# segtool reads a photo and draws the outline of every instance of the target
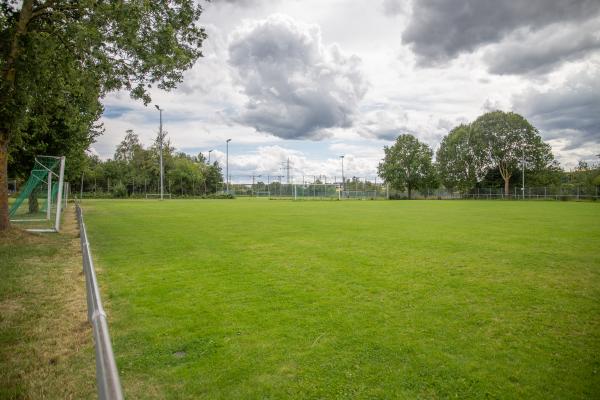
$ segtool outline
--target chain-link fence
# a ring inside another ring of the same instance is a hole
[[[390,188],[378,178],[374,176],[360,177],[345,177],[343,184],[340,176],[312,175],[297,176],[271,175],[245,175],[243,176],[230,176],[229,182],[220,182],[210,191],[203,182],[189,182],[188,186],[170,179],[165,180],[164,193],[168,194],[168,198],[197,198],[218,196],[228,193],[237,197],[245,197],[279,199],[314,200],[352,199],[359,200],[409,199],[408,190],[401,191]],[[520,199],[543,200],[596,200],[600,197],[599,186],[586,186],[566,183],[558,186],[536,187],[525,187],[524,191],[519,186],[512,186],[509,192],[505,193],[503,187],[480,186],[465,192],[451,191],[444,188],[427,188],[419,190],[411,190],[410,199]],[[156,198],[160,190],[158,180],[147,179],[124,183],[120,181],[108,179],[101,181],[94,178],[84,177],[83,181],[75,183],[80,198],[106,198],[117,197],[140,198]]]
[[[505,192],[504,188],[494,187],[480,187],[472,189],[466,192],[459,192],[449,191],[443,188],[427,189],[420,191],[412,191],[410,198],[417,199],[469,199],[492,200],[496,199],[515,200],[590,200],[594,201],[600,199],[600,191],[598,187],[589,187],[564,185],[556,187],[525,187],[524,190],[520,187],[513,187],[510,192]],[[409,197],[408,191],[389,190],[389,199],[404,199]]]

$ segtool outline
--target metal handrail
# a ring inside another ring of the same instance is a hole
[[[102,400],[120,400],[124,398],[117,368],[111,343],[106,315],[102,305],[100,294],[95,272],[82,211],[80,206],[76,203],[76,213],[80,231],[80,235],[83,263],[83,268],[86,284],[86,293],[88,313],[88,320],[92,326],[95,343],[96,363],[96,375],[98,394],[98,398]]]

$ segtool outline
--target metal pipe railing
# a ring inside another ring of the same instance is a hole
[[[122,389],[110,339],[107,320],[102,304],[92,258],[82,211],[78,203],[76,206],[76,213],[80,231],[80,235],[83,263],[83,268],[86,284],[86,294],[88,310],[88,319],[92,326],[95,344],[96,362],[96,378],[97,382],[98,398],[102,400],[118,400],[123,399]]]

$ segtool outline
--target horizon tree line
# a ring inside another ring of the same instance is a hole
[[[159,161],[159,150],[157,142],[145,149],[134,130],[126,130],[126,135],[116,148],[112,159],[103,161],[96,155],[87,155],[85,164],[82,170],[82,178],[80,182],[75,178],[76,186],[88,196],[99,196],[126,197],[140,195],[148,193],[158,193],[160,176]],[[183,152],[177,152],[167,139],[163,146],[164,184],[165,192],[181,196],[196,196],[213,194],[221,189],[223,181],[222,169],[217,161],[208,164],[203,154],[189,155]]]
[[[413,191],[442,186],[451,192],[466,193],[485,184],[501,184],[505,197],[511,197],[510,187],[521,187],[520,179],[524,168],[527,172],[527,186],[547,186],[570,185],[574,178],[577,183],[589,188],[600,186],[600,166],[580,162],[574,176],[567,175],[553,155],[550,146],[544,142],[538,130],[522,116],[513,112],[493,111],[481,115],[473,122],[456,126],[443,138],[433,158],[434,152],[429,146],[410,134],[403,134],[398,137],[393,145],[384,147],[385,158],[378,166],[378,174],[394,189],[408,192],[408,198],[412,198]]]

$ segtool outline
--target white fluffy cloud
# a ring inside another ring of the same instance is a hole
[[[248,22],[234,32],[229,47],[229,62],[236,72],[237,80],[249,100],[237,120],[241,123],[249,125],[261,132],[266,132],[285,139],[320,139],[327,136],[327,128],[350,127],[359,103],[367,90],[367,82],[360,69],[361,59],[353,55],[347,57],[336,44],[326,46],[322,43],[320,29],[315,25],[305,25],[283,15],[273,15],[264,20]]]
[[[164,125],[175,148],[192,154],[214,150],[212,156],[224,162],[225,140],[231,137],[230,164],[233,175],[280,174],[279,165],[289,157],[298,175],[340,175],[339,155],[344,154],[348,176],[373,176],[384,145],[389,144],[400,133],[411,133],[435,149],[443,135],[454,126],[493,109],[513,110],[533,121],[566,167],[600,152],[598,95],[599,67],[600,2],[596,0],[547,1],[533,0],[529,2],[481,0],[454,1],[430,0],[325,1],[319,0],[217,0],[205,3],[200,24],[207,28],[208,38],[203,47],[204,55],[188,73],[179,88],[169,93],[153,91],[153,102],[164,108]],[[112,93],[104,99],[106,132],[92,148],[103,158],[111,157],[127,129],[134,129],[148,146],[157,135],[158,113],[151,104],[148,108],[129,99],[127,93]]]

